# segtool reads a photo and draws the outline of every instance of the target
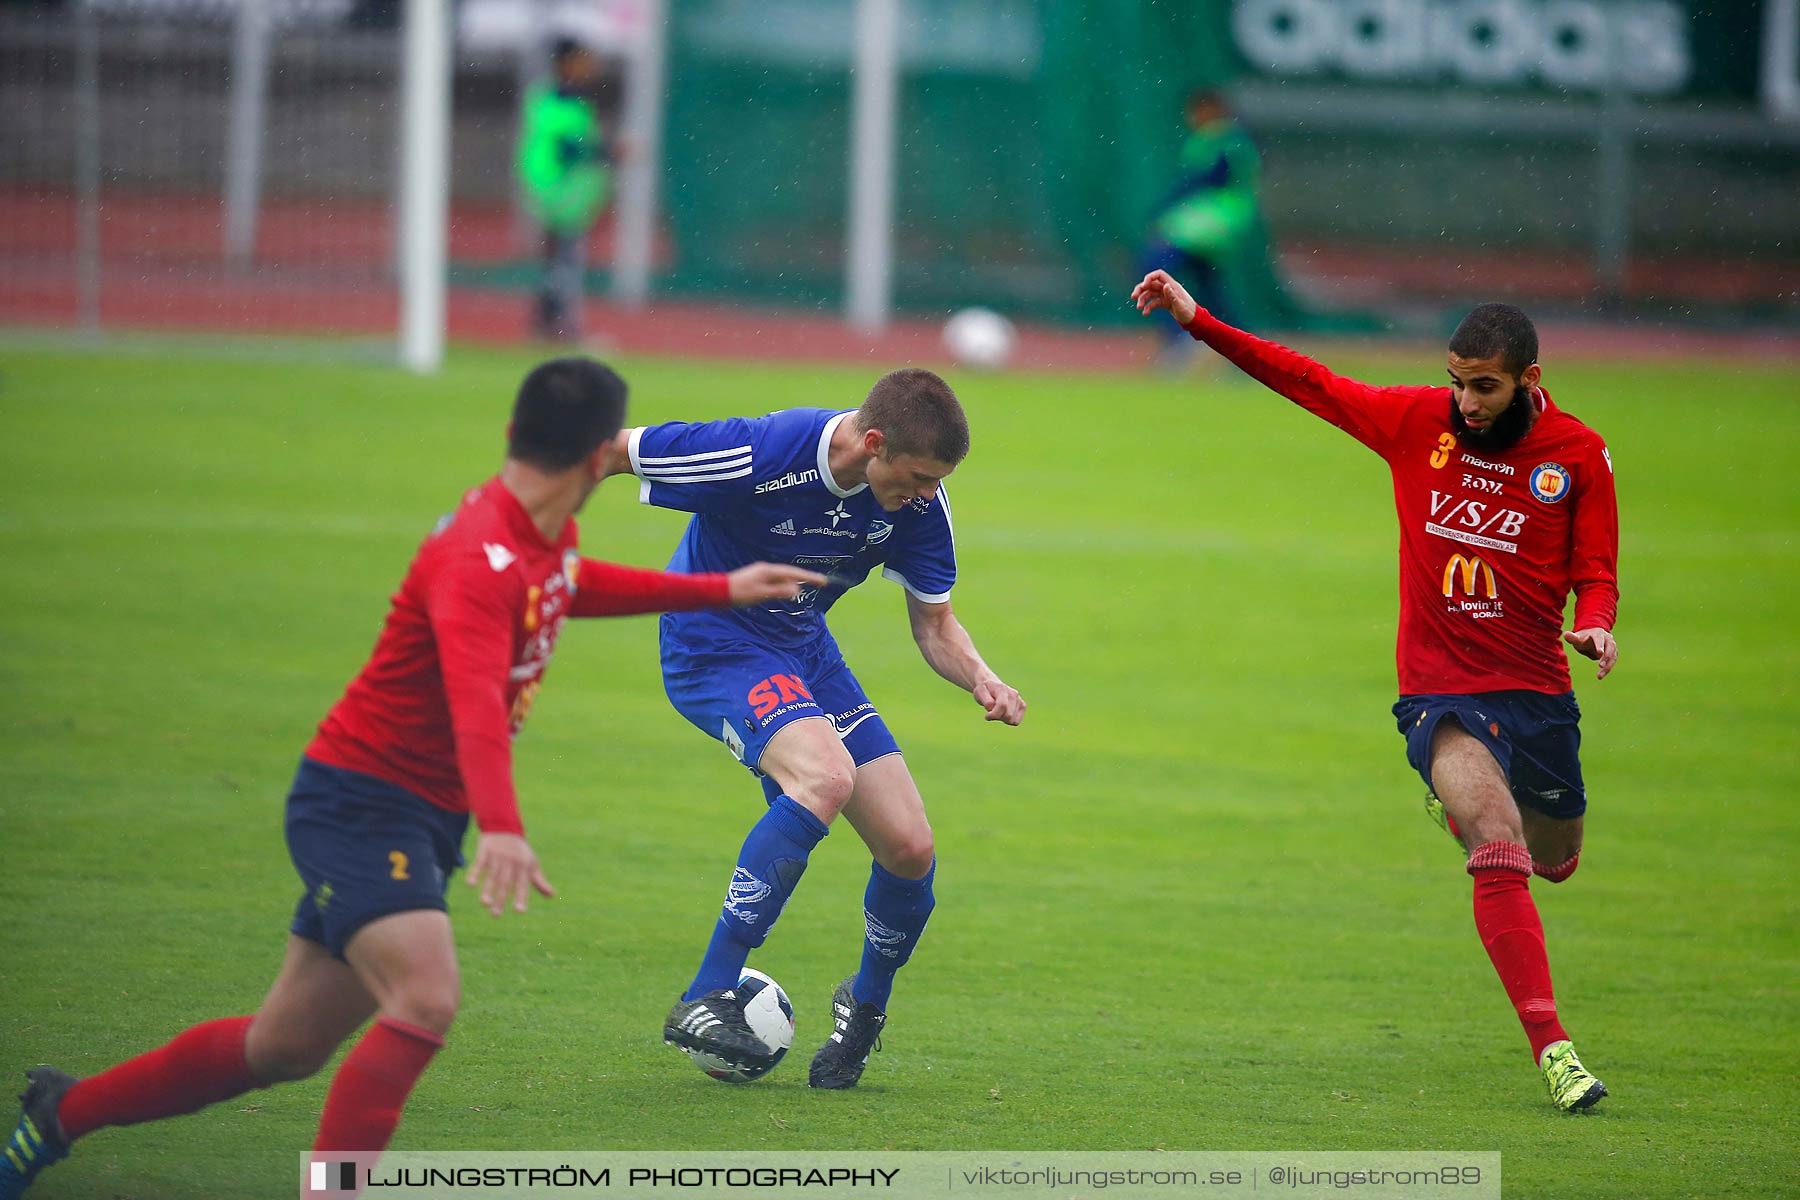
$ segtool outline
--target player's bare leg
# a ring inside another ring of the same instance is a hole
[[[309,1076],[321,1068],[340,1044],[374,1011],[374,1002],[349,969],[314,942],[290,935],[282,967],[257,1015],[214,1019],[189,1028],[169,1043],[81,1081],[51,1067],[29,1071],[21,1121],[0,1161],[0,1198],[19,1196],[41,1169],[64,1156],[74,1140],[103,1127],[138,1123],[186,1114],[258,1087]]]
[[[357,1031],[377,1010],[376,1002],[347,964],[335,958],[319,943],[290,934],[281,970],[252,1021],[246,1036],[245,1057],[252,1073],[265,1084],[308,1078],[322,1068],[345,1040]]]
[[[930,871],[935,858],[934,840],[922,798],[902,755],[892,753],[855,769],[855,787],[842,812],[883,868],[903,879],[921,879]]]
[[[664,1042],[744,1066],[763,1067],[770,1061],[767,1047],[750,1028],[735,990],[750,952],[761,946],[804,872],[808,856],[849,799],[855,780],[854,765],[828,718],[806,716],[775,731],[755,765],[782,789],[747,835],[737,857],[721,913],[696,976],[664,1021]]]
[[[1522,807],[1520,811],[1525,839],[1532,856],[1534,873],[1552,883],[1562,882],[1572,875],[1577,867],[1583,842],[1583,818],[1559,819]]]
[[[832,999],[833,1029],[811,1063],[809,1085],[824,1088],[847,1088],[857,1084],[886,1021],[886,1010],[895,974],[913,952],[934,905],[935,845],[922,799],[902,756],[892,753],[857,768],[855,788],[843,814],[869,848],[874,860],[864,900],[865,936],[861,969],[838,985]]]
[[[444,1042],[460,1001],[460,979],[449,917],[443,911],[424,909],[397,913],[377,919],[356,932],[345,948],[346,958],[366,995],[374,1000],[379,1015],[338,1068],[329,1090],[314,1149],[320,1151],[364,1151],[384,1149],[397,1127],[407,1095]]]
[[[1526,1032],[1536,1061],[1544,1072],[1553,1103],[1565,1110],[1585,1109],[1606,1095],[1605,1087],[1582,1067],[1557,1016],[1541,920],[1528,890],[1534,859],[1526,844],[1523,819],[1497,761],[1482,743],[1453,721],[1446,719],[1434,731],[1431,750],[1431,784],[1471,847],[1467,868],[1474,881],[1473,907],[1477,931]]]
[[[1472,849],[1497,840],[1521,847],[1526,847],[1521,816],[1506,778],[1492,752],[1453,720],[1446,719],[1437,726],[1431,744],[1432,787],[1456,824],[1466,845]]]
[[[783,792],[801,805],[828,826],[850,801],[858,780],[858,770],[829,718],[810,717],[787,724],[769,740],[756,766],[779,784]]]

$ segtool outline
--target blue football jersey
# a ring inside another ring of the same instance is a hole
[[[865,483],[847,491],[838,487],[829,470],[828,453],[832,434],[849,411],[795,408],[756,418],[735,418],[703,423],[673,422],[635,430],[629,442],[631,467],[640,480],[640,502],[695,513],[668,567],[677,572],[725,572],[758,561],[787,562],[833,577],[829,586],[807,590],[794,601],[722,612],[673,614],[675,631],[717,635],[723,622],[758,641],[799,649],[824,635],[824,616],[836,599],[876,570],[928,603],[947,601],[955,580],[955,554],[949,502],[942,484],[931,500],[912,500],[894,513],[882,509]]]

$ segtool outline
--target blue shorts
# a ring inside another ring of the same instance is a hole
[[[663,673],[666,692],[677,711],[705,733],[721,741],[740,762],[760,776],[757,765],[770,738],[793,721],[813,717],[830,719],[856,767],[900,751],[895,739],[841,656],[833,653],[813,663],[774,648],[743,642],[715,642],[700,654],[663,639]]]
[[[293,934],[319,943],[340,960],[353,935],[373,920],[399,912],[424,909],[446,910],[447,885],[454,871],[463,864],[460,848],[469,820],[468,813],[451,813],[400,787],[363,773],[324,764],[303,757],[287,800],[285,823],[289,853],[305,887],[290,928]]]
[[[1579,759],[1579,708],[1572,692],[1559,695],[1520,690],[1459,694],[1403,695],[1392,708],[1400,732],[1407,738],[1407,759],[1430,787],[1430,748],[1434,732],[1441,720],[1452,718],[1487,747],[1507,777],[1516,803],[1555,819],[1573,819],[1585,814],[1586,800]]]

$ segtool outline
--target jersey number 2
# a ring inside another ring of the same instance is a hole
[[[398,851],[390,851],[388,857],[392,866],[390,877],[395,880],[405,881],[410,879],[409,868],[409,858],[405,853]]]

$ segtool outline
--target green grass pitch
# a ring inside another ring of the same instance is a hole
[[[975,451],[953,480],[962,577],[954,603],[987,657],[1032,703],[1022,729],[985,726],[973,701],[932,675],[909,642],[900,590],[877,579],[841,604],[832,625],[909,755],[939,835],[939,905],[862,1088],[835,1095],[803,1087],[832,985],[856,963],[866,856],[847,826],[824,842],[772,942],[752,960],[786,986],[799,1010],[795,1061],[748,1087],[715,1084],[660,1042],[660,1020],[697,960],[759,790],[666,705],[648,618],[572,625],[516,753],[525,820],[561,898],[495,921],[454,888],[466,1001],[447,1048],[416,1090],[395,1146],[408,1149],[1498,1149],[1510,1197],[1694,1197],[1795,1195],[1800,1025],[1796,587],[1800,582],[1800,451],[1791,368],[1556,361],[1545,379],[1559,401],[1609,438],[1623,515],[1621,666],[1603,685],[1577,663],[1592,804],[1584,866],[1568,885],[1536,885],[1566,1023],[1614,1096],[1587,1118],[1555,1113],[1470,922],[1468,881],[1451,844],[1426,821],[1391,718],[1396,536],[1384,466],[1350,439],[1252,384],[1211,378],[953,376],[971,414]],[[209,1017],[253,1011],[276,966],[298,887],[281,842],[281,802],[300,747],[368,651],[394,584],[432,520],[494,469],[522,355],[465,351],[435,380],[368,365],[12,345],[0,364],[0,1069],[49,1061],[88,1074]],[[55,1198],[287,1195],[327,1087],[324,1075],[167,1123],[98,1133],[33,1193]],[[856,403],[878,369],[627,360],[636,422]],[[582,516],[586,551],[634,563],[665,562],[683,518],[638,507],[630,480],[614,480]],[[1324,356],[1365,379],[1412,383],[1442,376],[1437,354],[1338,350]]]

